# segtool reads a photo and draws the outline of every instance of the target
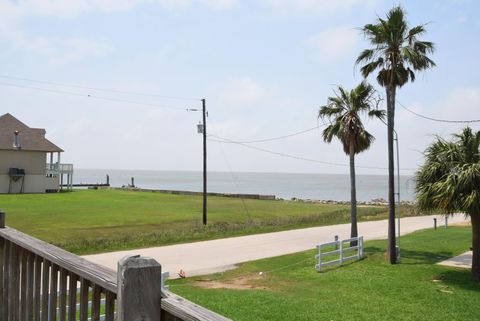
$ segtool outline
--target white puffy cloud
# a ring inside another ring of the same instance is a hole
[[[261,0],[265,3],[277,9],[294,10],[313,12],[328,13],[332,13],[344,10],[349,10],[356,6],[367,5],[371,6],[376,3],[376,0],[343,0],[339,1],[327,0]]]
[[[334,59],[341,59],[347,56],[350,56],[358,41],[358,32],[352,28],[348,27],[337,27],[326,29],[315,35],[308,38],[305,42],[311,51],[311,55],[313,60],[321,63],[326,61],[330,61]]]
[[[270,86],[263,83],[251,76],[245,76],[241,77],[228,79],[220,84],[213,87],[208,95],[210,98],[209,105],[217,112],[208,119],[212,125],[210,132],[223,137],[236,139],[239,138],[246,139],[260,135],[264,126],[264,122],[269,122],[268,119],[259,116],[271,111],[268,107],[273,106],[277,108],[281,108],[282,99],[276,90]],[[244,124],[246,114],[255,117],[255,121],[246,126]]]
[[[421,115],[437,119],[452,120],[465,120],[480,119],[479,107],[480,105],[480,87],[459,87],[451,90],[450,92],[438,97],[438,101],[428,102],[429,103],[416,101],[411,103],[406,103],[398,99],[397,103],[395,121],[395,127],[399,135],[402,163],[403,168],[414,168],[418,165],[423,163],[423,152],[431,143],[436,135],[450,139],[452,134],[460,132],[468,124],[464,123],[450,123],[436,122],[419,117],[403,108],[402,105],[414,112]],[[480,123],[470,123],[469,125],[478,130],[480,127]]]
[[[452,89],[448,94],[432,104],[426,104],[418,101],[406,106],[408,109],[424,116],[444,120],[476,120],[480,119],[480,87],[460,87]],[[397,109],[399,113],[405,120],[414,119],[423,121],[428,121],[412,114],[400,105]],[[450,129],[455,126],[450,123],[436,122],[436,129],[441,129],[445,128]],[[465,126],[466,123],[459,123],[457,127]]]
[[[237,106],[241,105],[244,106],[257,104],[273,96],[275,91],[266,87],[254,79],[248,76],[238,78],[227,81],[226,83],[215,90],[217,98],[222,106]]]
[[[108,13],[119,11],[127,11],[144,4],[158,5],[170,9],[180,9],[190,7],[196,4],[215,10],[226,10],[238,6],[238,0],[66,0],[0,0],[0,37],[8,41],[12,49],[23,52],[29,55],[33,54],[44,57],[49,63],[64,64],[94,57],[101,57],[109,53],[112,48],[105,40],[75,37],[71,38],[63,38],[29,34],[24,31],[23,22],[30,17],[53,17],[61,19],[72,19],[82,14],[94,12]]]
[[[7,7],[10,11],[14,10],[17,17],[38,16],[54,16],[62,18],[69,18],[85,12],[98,11],[107,12],[127,10],[132,8],[143,1],[140,0],[70,0],[66,1],[58,0],[21,0],[19,1],[3,0],[0,6],[4,8]]]
[[[218,10],[222,10],[231,9],[236,7],[240,4],[238,0],[203,0],[201,1],[205,6]]]
[[[70,18],[86,12],[106,12],[125,11],[130,10],[142,4],[150,4],[159,5],[168,8],[184,8],[189,7],[197,3],[210,8],[223,10],[232,8],[238,5],[238,0],[67,0],[23,0],[17,1],[3,0],[0,4],[0,8],[8,7],[17,11],[17,14],[24,16],[53,16],[63,18]]]
[[[28,55],[40,57],[48,63],[55,64],[65,64],[80,61],[87,58],[94,57],[102,57],[108,54],[112,48],[107,42],[100,40],[96,40],[78,37],[68,38],[53,37],[33,36],[28,36],[21,31],[14,31],[4,34],[4,37],[9,40],[13,50],[18,50]]]
[[[441,114],[444,118],[458,120],[459,118],[466,119],[480,119],[480,87],[461,87],[453,90],[447,97],[444,103],[440,107]]]
[[[59,54],[50,62],[60,64],[64,64],[77,61],[80,61],[88,57],[102,57],[108,54],[113,48],[106,42],[92,40],[83,38],[72,38],[68,39],[64,42],[65,50]]]

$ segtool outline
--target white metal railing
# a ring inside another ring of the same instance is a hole
[[[318,253],[314,258],[318,260],[315,266],[316,270],[319,271],[324,267],[333,265],[337,264],[342,265],[345,261],[354,260],[360,260],[363,256],[363,236],[352,238],[341,240],[336,240],[332,242],[325,243],[317,245]],[[356,246],[350,246],[350,244],[346,247],[343,245],[346,243],[353,243],[356,242]],[[326,260],[326,258],[330,258],[332,256],[337,256],[337,258],[332,260]]]
[[[70,173],[74,172],[73,171],[73,164],[69,164],[61,163],[60,164],[56,163],[48,163],[47,162],[46,167],[47,174]]]
[[[169,287],[170,286],[166,285],[166,281],[170,276],[169,272],[168,271],[166,272],[162,272],[161,277],[161,286],[162,290],[165,290],[169,288]]]

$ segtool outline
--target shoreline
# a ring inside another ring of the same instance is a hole
[[[296,197],[289,199],[280,198],[275,195],[240,193],[230,193],[208,192],[206,196],[225,197],[262,200],[281,201],[288,200],[286,201],[300,202],[312,204],[321,204],[344,205],[350,205],[350,201],[336,200],[303,199]],[[160,193],[176,195],[189,195],[200,196],[204,194],[202,192],[178,190],[160,189],[141,188],[129,186],[125,186],[121,187],[94,187],[90,189],[105,189],[122,190],[144,192]],[[357,205],[366,206],[366,205],[381,206],[386,206],[389,204],[385,199],[379,198],[377,199],[373,199],[369,201],[357,201]],[[414,205],[415,203],[411,201],[401,201],[400,205]]]

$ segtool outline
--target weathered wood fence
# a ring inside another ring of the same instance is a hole
[[[225,318],[161,288],[161,265],[153,259],[136,256],[125,257],[118,264],[118,273],[114,271],[91,262],[57,247],[5,226],[5,214],[0,211],[0,321],[98,321],[102,320],[109,321],[230,321]]]

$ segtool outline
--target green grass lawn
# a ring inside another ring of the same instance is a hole
[[[199,304],[237,321],[266,321],[369,320],[480,320],[480,284],[473,282],[470,277],[470,271],[440,266],[434,263],[467,251],[471,243],[471,230],[467,227],[453,227],[448,229],[426,230],[413,233],[402,238],[402,257],[401,264],[392,266],[386,262],[384,253],[386,241],[374,241],[366,242],[366,258],[342,267],[330,268],[325,272],[317,273],[314,268],[314,250],[300,253],[246,263],[236,270],[204,277],[198,277],[169,281],[170,290]],[[233,284],[242,284],[243,289],[211,288],[215,287],[231,287]]]
[[[209,197],[208,206],[208,225],[205,229],[201,223],[202,211],[202,198],[198,196],[172,195],[157,193],[113,190],[77,190],[70,193],[9,195],[0,195],[0,206],[7,214],[7,225],[76,253],[81,254],[168,244],[298,228],[343,223],[348,223],[350,219],[349,205],[319,205],[288,201],[276,201],[229,198],[223,197]],[[358,207],[359,221],[382,219],[387,218],[387,208],[382,206]],[[412,210],[401,215],[415,215]]]

